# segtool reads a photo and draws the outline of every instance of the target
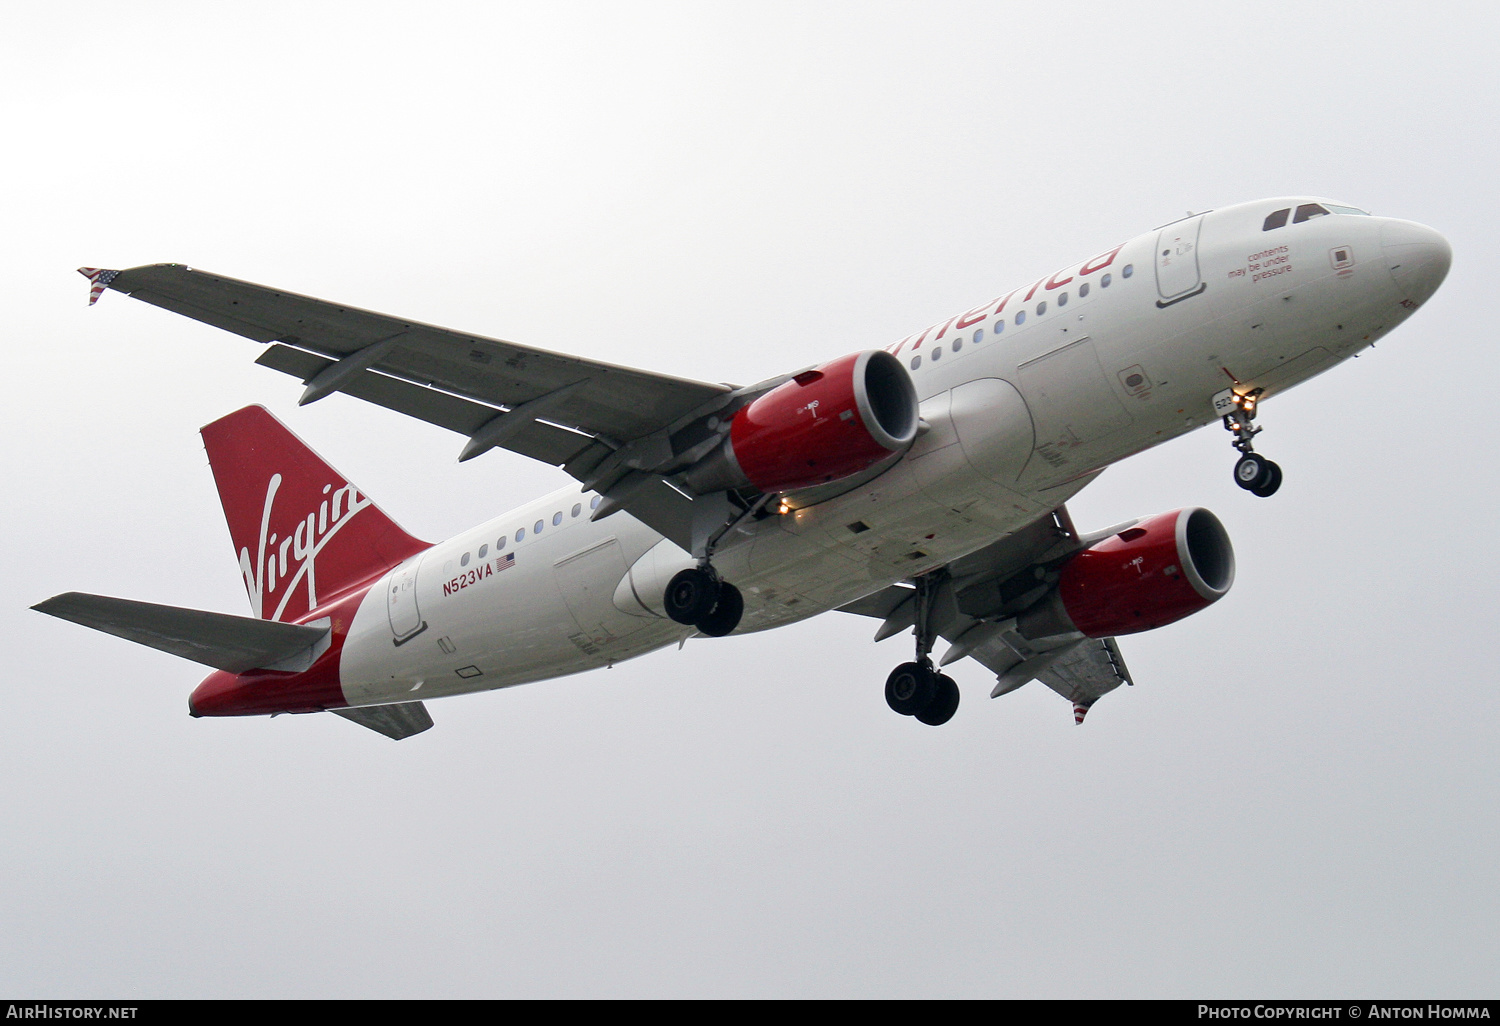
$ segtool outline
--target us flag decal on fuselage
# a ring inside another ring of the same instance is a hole
[[[452,579],[443,583],[443,596],[449,596],[467,588],[476,585],[485,579],[514,566],[515,558],[514,553],[508,553],[492,562],[487,562]]]

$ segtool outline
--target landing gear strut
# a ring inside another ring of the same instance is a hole
[[[1264,389],[1256,388],[1247,393],[1232,393],[1233,409],[1222,418],[1225,428],[1233,433],[1233,447],[1242,454],[1234,469],[1234,481],[1241,487],[1260,497],[1268,497],[1276,492],[1282,483],[1283,475],[1278,465],[1253,451],[1253,437],[1263,429],[1251,425],[1256,415],[1257,400]]]
[[[915,633],[916,637],[916,661],[901,664],[888,676],[885,688],[886,701],[894,712],[914,717],[925,724],[935,726],[942,725],[952,718],[959,704],[960,696],[956,681],[934,669],[930,656],[935,639],[932,629],[931,595],[937,583],[928,577],[917,577]]]

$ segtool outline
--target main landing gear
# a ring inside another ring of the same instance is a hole
[[[929,658],[924,658],[918,662],[903,663],[890,674],[884,687],[887,704],[898,714],[913,716],[921,722],[933,726],[942,725],[952,718],[959,706],[960,694],[955,681],[934,669]]]
[[[885,687],[885,698],[891,709],[899,714],[912,716],[923,723],[934,726],[942,725],[952,718],[958,708],[960,695],[956,682],[934,668],[929,656],[935,640],[931,625],[931,595],[936,583],[927,577],[918,577],[916,581],[916,612],[914,632],[916,636],[916,661],[901,664],[888,676]]]
[[[712,565],[711,560],[723,538],[746,520],[758,516],[774,496],[769,493],[750,505],[734,508],[727,502],[723,493],[718,494],[718,507],[705,500],[698,502],[708,510],[703,517],[695,518],[692,551],[698,562],[698,566],[680,571],[668,583],[663,600],[666,613],[673,620],[681,624],[695,627],[701,634],[711,637],[723,637],[733,632],[740,622],[744,611],[743,596],[735,586],[722,579]],[[722,520],[717,519],[716,508],[725,511]]]
[[[1233,447],[1242,454],[1234,468],[1234,481],[1241,487],[1260,497],[1268,497],[1278,490],[1284,478],[1280,466],[1253,451],[1253,437],[1263,429],[1252,426],[1258,399],[1264,389],[1256,388],[1245,394],[1234,393],[1232,397],[1233,409],[1222,418],[1225,428],[1233,433]]]
[[[744,606],[742,595],[735,586],[721,579],[710,565],[682,570],[669,581],[664,598],[665,610],[671,619],[682,624],[696,627],[699,632],[709,637],[722,637],[732,632],[740,621]]]

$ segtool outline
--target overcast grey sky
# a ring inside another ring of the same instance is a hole
[[[274,4],[11,5],[0,42],[5,353],[3,556],[13,602],[1,609],[8,742],[0,750],[0,993],[34,996],[1494,996],[1499,942],[1494,430],[1498,19],[1491,4],[747,4]],[[1180,624],[1121,642],[1139,686],[1109,694],[1077,729],[1068,704],[1038,684],[992,702],[981,666],[957,665],[964,705],[941,730],[889,713],[880,686],[910,642],[870,643],[874,622],[836,614],[766,635],[700,642],[578,678],[431,703],[436,729],[399,745],[332,716],[192,721],[184,704],[201,668],[28,610],[30,603],[72,589],[241,613],[247,607],[196,428],[244,404],[262,402],[419,536],[437,540],[561,483],[562,472],[498,451],[459,467],[460,438],[339,396],[299,411],[297,383],[253,365],[259,346],[112,293],[91,310],[77,268],[171,261],[454,327],[695,378],[743,382],[886,342],[1187,212],[1286,192],[1316,194],[1433,225],[1453,242],[1454,270],[1433,301],[1377,349],[1263,406],[1259,448],[1284,466],[1287,483],[1271,501],[1235,489],[1226,434],[1208,429],[1116,466],[1069,505],[1084,529],[1194,503],[1218,512],[1237,546],[1239,577],[1228,599]]]

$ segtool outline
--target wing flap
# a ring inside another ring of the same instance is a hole
[[[1114,638],[1083,641],[1037,674],[1037,679],[1063,697],[1078,705],[1089,707],[1103,695],[1123,684],[1133,684]]]
[[[435,389],[367,370],[340,383],[340,391],[368,402],[461,434],[472,436],[489,421],[503,413],[499,409]],[[591,437],[534,419],[524,428],[500,443],[502,447],[556,466],[566,463],[592,443]],[[270,347],[257,359],[256,363],[308,381],[332,365],[334,361],[279,343]]]
[[[311,652],[329,636],[328,628],[293,624],[103,596],[71,592],[55,596],[30,608],[234,674],[257,668],[269,668]]]

